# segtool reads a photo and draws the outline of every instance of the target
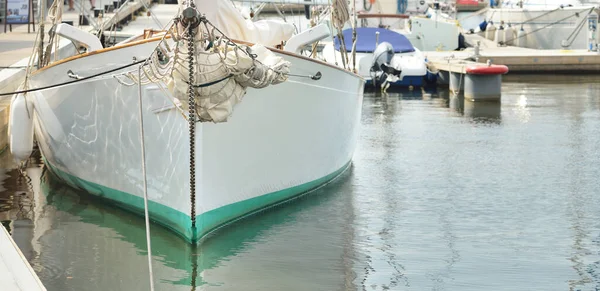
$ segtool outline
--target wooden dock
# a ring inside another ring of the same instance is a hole
[[[428,67],[430,71],[442,71],[454,73],[466,74],[466,67],[470,65],[475,65],[480,64],[473,61],[461,59],[461,58],[446,57],[442,55],[442,56],[430,58],[428,60]]]
[[[46,289],[17,246],[4,226],[0,226],[0,289],[4,291],[45,291]]]

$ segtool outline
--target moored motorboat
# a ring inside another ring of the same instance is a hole
[[[423,86],[427,74],[427,70],[424,57],[420,50],[416,49],[408,39],[403,35],[395,31],[383,28],[361,27],[356,28],[357,38],[355,50],[355,61],[350,57],[347,64],[355,64],[357,72],[366,79],[367,85],[378,86],[388,84],[392,86]],[[343,31],[344,44],[339,37],[334,37],[334,42],[325,46],[323,50],[323,57],[329,62],[341,62],[342,54],[341,50],[344,49],[349,52],[353,50],[353,45],[352,38],[353,30],[350,28]],[[390,70],[383,69],[378,63],[379,56],[383,54],[390,57],[383,62]]]

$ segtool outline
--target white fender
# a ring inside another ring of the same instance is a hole
[[[509,25],[504,31],[504,38],[507,46],[512,46],[514,43],[514,38],[516,37],[515,32],[512,26]]]
[[[34,130],[33,115],[34,113],[31,101],[22,94],[17,94],[12,98],[10,108],[9,122],[8,126],[9,142],[10,149],[13,157],[19,163],[28,159],[33,149]]]
[[[492,21],[489,21],[486,27],[485,36],[486,39],[494,41],[495,37],[496,28]]]
[[[516,46],[521,47],[527,47],[527,37],[525,32],[523,28],[521,27],[517,33]]]
[[[494,41],[497,43],[504,42],[506,41],[504,28],[501,25],[499,28],[495,30],[495,34]]]

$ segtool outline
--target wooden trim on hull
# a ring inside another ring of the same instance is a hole
[[[117,46],[110,47],[69,57],[58,61],[41,68],[33,72],[32,75],[34,75],[45,70],[71,61],[90,56],[104,53],[120,49],[143,44],[153,42],[160,41],[164,36],[158,36],[151,38],[135,41]],[[323,65],[347,73],[364,81],[363,77],[353,72],[341,68],[332,64],[316,59],[311,58],[290,52],[267,46],[266,48],[273,52],[297,58]],[[235,43],[252,46],[255,43],[232,39]],[[170,34],[163,38],[167,39],[171,38]]]
[[[75,60],[98,54],[109,52],[111,51],[129,47],[156,41],[161,41],[159,40],[163,37],[156,37],[132,42],[117,46],[110,47],[95,51],[83,53],[62,59],[56,62],[52,63],[33,72],[32,75],[34,75],[47,69]],[[166,38],[170,38],[169,34]]]

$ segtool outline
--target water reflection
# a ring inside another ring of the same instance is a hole
[[[530,120],[531,116],[530,110],[528,106],[528,99],[526,95],[522,94],[518,98],[514,106],[513,110],[518,118],[522,123],[526,123]]]
[[[448,104],[449,102],[449,108],[453,110],[455,112],[461,115],[465,114],[464,113],[464,107],[465,99],[463,94],[458,95],[450,94]]]
[[[500,124],[501,120],[501,104],[499,101],[495,102],[491,101],[482,101],[474,102],[463,98],[464,106],[464,116],[470,118],[472,122],[476,123],[489,124]]]
[[[65,185],[49,171],[45,171],[41,177],[41,191],[46,198],[45,217],[52,220],[52,228],[39,237],[45,258],[32,259],[42,280],[51,290],[75,290],[77,286],[87,286],[89,290],[99,290],[108,285],[117,290],[146,290],[148,282],[147,264],[144,260],[146,251],[144,219],[105,204],[97,198],[77,191]],[[307,214],[313,211],[319,212],[318,207],[336,197],[324,193],[331,187],[336,187],[352,174],[350,169],[330,185],[290,204],[244,220],[215,234],[198,247],[191,246],[160,226],[151,225],[154,278],[160,278],[156,290],[190,290],[206,290],[235,285],[228,276],[245,276],[250,270],[238,267],[246,263],[242,257],[257,244],[266,244],[274,233],[288,232],[287,227],[298,228]],[[322,286],[329,286],[334,290],[347,284],[344,278],[329,277],[325,274],[323,280],[313,282]],[[315,252],[339,253],[338,258],[342,261],[342,249],[332,244],[333,248],[323,247]],[[330,229],[329,234],[333,240],[346,241],[343,232]],[[266,285],[278,286],[280,278],[264,279]],[[268,259],[276,249],[271,248],[261,255]],[[297,256],[297,251],[309,251],[299,247],[296,251],[286,250]],[[349,191],[349,187],[340,187],[340,191]],[[349,263],[340,262],[340,270]],[[307,236],[307,238],[319,240],[318,236]],[[229,265],[231,260],[236,261],[236,266]],[[283,250],[292,247],[282,244]],[[94,284],[87,284],[87,280],[92,280]],[[344,211],[352,211],[347,206]],[[111,262],[123,262],[116,265]]]

